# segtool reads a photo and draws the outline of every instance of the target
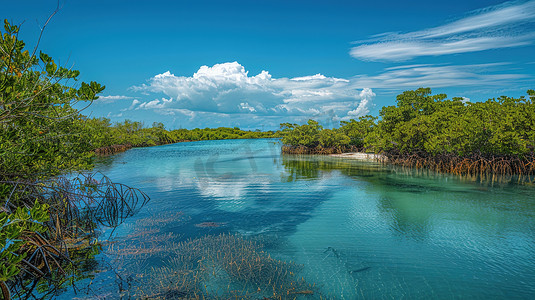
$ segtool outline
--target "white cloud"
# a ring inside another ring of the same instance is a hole
[[[333,118],[343,118],[351,111],[351,116],[358,116],[362,113],[367,113],[372,105],[372,101],[375,94],[369,89],[359,90],[350,80],[330,77],[319,74],[308,76],[292,78],[272,78],[268,71],[263,71],[257,75],[251,77],[243,66],[236,62],[217,64],[211,67],[203,66],[190,77],[176,76],[168,71],[153,77],[146,84],[131,88],[137,92],[163,94],[167,97],[141,103],[132,103],[131,109],[151,109],[163,114],[185,114],[189,112],[231,115],[246,115],[267,117],[284,117],[286,121],[296,118],[300,119],[311,118],[316,118],[327,115]]]
[[[350,54],[357,59],[377,61],[379,60],[400,61],[422,56],[432,56],[482,51],[487,50],[522,46],[532,44],[535,36],[534,32],[535,12],[535,0],[522,3],[516,2],[510,2],[497,6],[487,8],[476,12],[472,15],[451,23],[442,26],[404,34],[380,34],[377,38],[367,41],[358,41],[360,45],[351,49]]]
[[[492,71],[498,67],[508,65],[503,63],[496,63],[492,64],[456,65],[411,65],[388,68],[381,74],[373,76],[362,75],[354,77],[351,81],[357,86],[366,86],[372,88],[395,89],[414,89],[420,87],[430,87],[434,88],[445,87],[482,86],[507,86],[529,78],[525,75],[519,74],[495,73]]]
[[[531,44],[535,35],[525,35],[516,37],[485,37],[471,38],[449,41],[442,40],[438,41],[399,41],[385,42],[369,45],[365,45],[353,48],[349,53],[354,57],[366,60],[389,60],[398,61],[407,60],[419,56],[433,56],[481,51],[490,49],[507,48],[516,47]]]
[[[357,108],[348,112],[347,117],[343,118],[345,120],[353,118],[357,118],[361,116],[367,115],[369,112],[370,101],[376,96],[374,92],[373,94],[372,89],[366,88],[361,91],[360,95],[363,99]]]
[[[123,117],[123,113],[122,112],[117,114],[112,114],[114,113],[110,112],[106,115],[106,118],[119,118]]]
[[[136,91],[151,95],[163,94],[165,96],[142,101],[135,98],[127,109],[132,113],[143,114],[147,111],[152,111],[167,119],[172,118],[173,122],[172,126],[192,128],[197,127],[237,126],[243,128],[276,128],[283,122],[302,123],[309,119],[316,119],[326,126],[337,126],[338,121],[352,119],[371,113],[376,95],[372,89],[380,89],[384,93],[390,91],[396,92],[423,87],[439,88],[450,87],[489,87],[494,90],[498,87],[508,87],[523,82],[527,84],[532,81],[531,77],[515,73],[514,65],[507,63],[498,63],[463,65],[452,65],[414,64],[391,67],[376,75],[361,75],[346,79],[329,77],[321,74],[291,78],[273,78],[266,70],[255,76],[250,76],[243,66],[236,62],[213,65],[213,67],[202,66],[193,76],[177,76],[167,72],[155,76],[143,85],[132,88]]]
[[[132,99],[132,97],[120,95],[111,95],[107,96],[99,96],[97,100],[95,101],[98,101],[108,103],[112,103],[118,100],[125,100]]]
[[[136,106],[137,105],[141,103],[139,100],[135,99],[132,101],[132,102],[131,106],[129,108],[130,110],[135,108]]]

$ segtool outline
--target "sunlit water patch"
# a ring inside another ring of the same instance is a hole
[[[92,279],[78,282],[78,298],[154,297],[159,298],[177,298],[211,296],[225,298],[230,296],[257,299],[265,297],[314,299],[453,298],[535,298],[535,186],[509,179],[493,182],[399,169],[373,162],[355,161],[323,156],[282,156],[276,139],[193,142],[129,150],[101,163],[97,168],[115,181],[139,188],[151,196],[151,200],[140,212],[113,231],[113,236],[96,260],[100,263]],[[104,240],[111,234],[111,229],[103,232]],[[64,298],[74,297],[71,291],[64,294]]]

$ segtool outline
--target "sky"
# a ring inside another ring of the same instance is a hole
[[[80,70],[82,81],[96,81],[106,86],[104,92],[82,113],[91,117],[105,117],[116,123],[127,119],[144,122],[147,127],[160,121],[169,129],[218,127],[222,126],[264,130],[277,129],[282,122],[301,123],[313,118],[327,127],[337,127],[340,122],[369,114],[378,116],[382,106],[396,105],[396,94],[422,87],[430,87],[434,94],[445,93],[449,98],[462,96],[473,103],[504,95],[518,97],[535,88],[535,1],[487,1],[483,0],[417,1],[358,1],[198,0],[194,1],[60,0],[59,9],[45,28],[39,48],[64,66]],[[31,47],[35,47],[41,27],[59,4],[56,0],[1,1],[0,17],[21,26],[20,37]]]

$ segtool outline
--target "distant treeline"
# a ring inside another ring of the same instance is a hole
[[[94,118],[83,120],[86,138],[88,148],[95,151],[98,155],[106,155],[124,151],[132,147],[143,147],[190,141],[214,140],[229,139],[245,139],[278,137],[279,132],[271,131],[263,132],[258,130],[254,131],[250,131],[242,130],[236,127],[232,128],[226,127],[197,129],[185,129],[169,130],[165,129],[164,124],[159,122],[154,122],[151,127],[144,126],[142,122],[126,120],[120,123],[111,124],[110,120],[106,118]]]
[[[527,90],[528,97],[514,98],[503,96],[482,102],[469,102],[459,98],[447,99],[445,94],[432,95],[430,88],[422,88],[412,91],[406,91],[397,96],[397,105],[383,107],[380,111],[379,117],[367,116],[361,117],[357,120],[342,121],[338,129],[325,129],[315,121],[309,120],[307,124],[301,125],[285,123],[281,125],[282,131],[283,153],[315,153],[319,154],[357,151],[381,153],[387,156],[391,162],[407,166],[422,167],[429,167],[436,170],[462,174],[481,172],[535,174],[535,90]]]

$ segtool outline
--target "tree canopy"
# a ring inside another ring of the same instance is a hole
[[[9,24],[6,19],[4,23],[4,32],[0,34],[0,129],[0,176],[10,176],[29,177],[38,174],[52,175],[67,170],[81,167],[88,164],[84,149],[80,149],[79,122],[82,116],[72,105],[81,101],[88,102],[97,99],[96,95],[105,88],[96,82],[78,83],[79,71],[58,66],[50,56],[35,49],[30,53],[23,41],[18,39],[19,27]]]
[[[528,90],[527,95],[516,98],[502,96],[482,102],[468,102],[461,98],[448,99],[445,94],[433,95],[430,88],[422,88],[412,91],[406,91],[396,97],[396,105],[383,107],[380,111],[379,117],[367,116],[361,117],[357,120],[342,121],[338,129],[324,129],[316,122],[312,120],[303,125],[281,123],[283,138],[283,151],[294,153],[333,153],[324,149],[329,146],[335,152],[360,151],[381,153],[391,157],[398,156],[415,156],[436,161],[446,157],[458,159],[469,157],[473,160],[477,157],[494,160],[498,157],[505,157],[509,160],[518,160],[518,166],[531,166],[535,147],[535,90]],[[516,170],[526,169],[520,167]]]

